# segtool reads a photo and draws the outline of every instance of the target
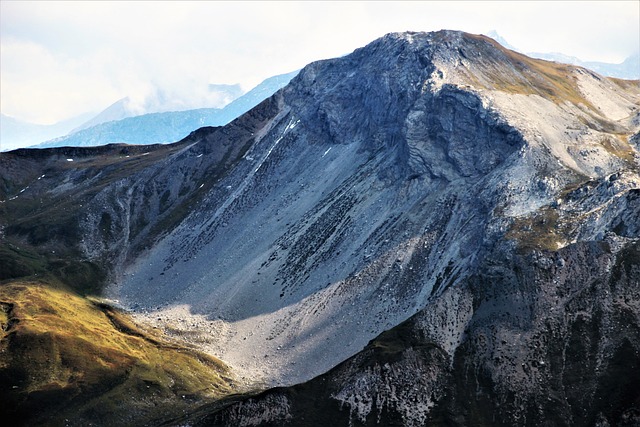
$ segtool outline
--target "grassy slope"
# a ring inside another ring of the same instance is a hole
[[[630,95],[640,96],[640,80],[624,80],[599,76],[584,68],[545,60],[531,58],[503,47],[493,40],[484,36],[469,35],[470,39],[479,47],[475,50],[463,50],[464,57],[472,57],[476,69],[470,71],[460,68],[461,73],[465,74],[469,84],[480,89],[498,90],[506,93],[528,95],[538,95],[560,105],[568,103],[581,107],[583,116],[580,118],[584,125],[597,131],[609,134],[600,141],[605,150],[627,162],[630,166],[634,166],[634,151],[627,140],[631,135],[622,125],[603,116],[598,106],[593,104],[585,95],[578,80],[578,74],[592,74],[594,79],[599,80],[610,87],[617,86]],[[486,43],[491,44],[494,49],[486,49]]]
[[[494,49],[479,48],[478,52],[486,54],[482,56],[474,52],[463,52],[469,56],[477,55],[474,62],[482,72],[482,77],[478,76],[468,75],[471,82],[478,88],[494,89],[509,93],[526,94],[536,94],[560,104],[566,102],[570,102],[576,105],[582,104],[594,112],[598,112],[597,108],[588,100],[584,96],[575,77],[575,71],[581,69],[578,67],[539,59],[535,59],[503,47],[493,40],[487,37],[470,35],[469,37],[480,45],[484,43],[490,44]],[[478,78],[486,79],[482,83]],[[631,86],[634,82],[627,82]]]
[[[65,289],[40,282],[14,281],[0,287],[0,412],[15,425],[63,425],[69,419],[72,426],[99,421],[100,425],[130,425],[155,424],[159,419],[178,414],[195,403],[203,403],[230,393],[233,389],[226,366],[218,360],[183,347],[168,343],[155,336],[152,331],[141,330],[120,312],[96,301],[81,297]]]

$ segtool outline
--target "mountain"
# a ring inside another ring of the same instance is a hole
[[[113,143],[147,144],[172,142],[183,138],[195,129],[205,126],[223,126],[244,113],[288,83],[298,71],[268,78],[250,91],[229,103],[223,108],[206,108],[181,111],[161,112],[132,116],[128,98],[124,98],[111,106],[92,120],[86,123],[73,133],[38,144],[35,148],[43,148],[69,146],[95,146]],[[213,85],[213,89],[221,93],[229,93],[228,98],[240,89],[235,85]]]
[[[499,43],[499,44],[505,48],[521,53],[523,53],[517,48],[512,45],[503,37],[495,30],[488,31],[485,35],[493,39]]]
[[[26,149],[0,154],[0,221],[3,238],[0,281],[19,289],[2,295],[7,336],[1,341],[11,358],[12,376],[0,367],[2,402],[11,402],[10,414],[25,414],[31,393],[53,390],[71,402],[33,412],[44,418],[51,410],[78,426],[94,421],[99,402],[68,398],[70,391],[58,382],[30,380],[27,350],[47,336],[65,336],[33,323],[33,316],[13,312],[23,298],[14,292],[37,292],[42,285],[98,302],[128,320],[126,313],[156,336],[222,359],[229,371],[217,371],[227,380],[216,397],[189,387],[193,404],[186,410],[175,401],[177,390],[154,376],[140,382],[129,402],[118,400],[110,419],[115,426],[125,412],[140,426],[152,418],[155,425],[525,425],[633,425],[640,421],[638,378],[640,359],[640,247],[640,163],[640,82],[606,78],[584,68],[533,59],[504,48],[490,38],[451,31],[433,33],[392,33],[344,57],[308,64],[287,86],[226,126],[200,128],[175,144]],[[101,383],[80,364],[75,375],[64,378],[76,388]],[[151,418],[147,411],[160,398],[152,392],[162,386],[162,397],[177,406]],[[81,347],[74,356],[81,361],[95,354]],[[103,364],[124,377],[124,364]],[[105,400],[114,388],[108,383],[102,389]]]
[[[209,92],[216,93],[221,99],[221,105],[216,106],[220,108],[238,98],[244,94],[243,90],[239,84],[209,84],[208,87]]]
[[[5,151],[34,145],[43,141],[67,141],[67,137],[80,131],[105,123],[145,114],[172,111],[176,110],[185,111],[194,109],[176,102],[158,89],[154,95],[142,103],[134,102],[131,98],[127,97],[120,99],[96,115],[88,113],[51,125],[41,125],[24,122],[2,114],[0,125],[0,150]],[[207,98],[208,104],[217,108],[205,109],[200,109],[200,113],[185,113],[183,118],[175,119],[165,115],[163,120],[171,124],[183,121],[188,121],[205,123],[209,120],[216,124],[216,119],[209,119],[209,116],[215,116],[218,108],[222,108],[244,94],[239,85],[215,84],[209,84]],[[80,134],[80,138],[85,138],[99,145],[104,144],[103,139],[115,138],[113,142],[121,139],[125,141],[131,139],[131,135],[119,138],[118,132],[127,134],[120,126],[114,125],[115,130],[105,126]],[[160,131],[155,132],[156,139],[151,139],[147,142],[173,142],[189,132],[173,132],[165,127],[164,132]],[[268,83],[261,87],[258,91],[268,92],[271,87]],[[59,146],[54,142],[45,142],[43,146]],[[76,143],[80,139],[71,137],[69,143]],[[188,131],[195,130],[187,123]],[[265,98],[271,95],[276,89],[264,96]],[[133,122],[133,128],[141,126]],[[145,122],[145,126],[154,126]]]
[[[122,119],[136,115],[129,106],[131,101],[127,96],[117,101],[98,114],[74,129],[70,133],[74,133],[80,130],[92,127],[103,123]]]
[[[194,130],[207,124],[218,125],[228,122],[234,118],[231,114],[225,114],[222,110],[213,108],[199,109],[175,112],[155,113],[145,114],[102,123],[41,143],[31,148],[45,148],[69,146],[73,147],[106,145],[112,143],[146,144],[161,143],[168,143],[182,138]]]
[[[240,116],[271,96],[280,89],[284,87],[298,74],[300,70],[270,77],[266,79],[250,91],[239,97],[224,108],[229,111],[230,115],[236,117]]]
[[[158,90],[156,96],[151,99],[147,99],[140,106],[129,97],[122,98],[85,123],[69,132],[72,133],[104,123],[142,115],[146,114],[175,111],[177,106],[170,101],[169,97],[162,92]],[[232,85],[224,84],[209,84],[208,89],[210,100],[210,106],[212,111],[223,107],[244,94],[239,84]],[[179,111],[185,111],[192,110],[195,108],[183,106]],[[168,141],[173,141],[178,138],[162,139]]]
[[[19,120],[3,114],[0,115],[0,151],[6,151],[31,145],[67,133],[90,117],[92,113],[87,113],[55,124],[49,125],[35,124]]]

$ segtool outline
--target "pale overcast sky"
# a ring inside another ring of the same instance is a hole
[[[2,113],[25,121],[51,123],[90,111],[99,111],[126,95],[141,100],[159,86],[170,96],[197,105],[205,101],[204,94],[209,83],[240,83],[246,91],[267,77],[295,70],[315,60],[343,55],[391,31],[432,31],[442,29],[461,30],[478,34],[495,30],[512,45],[526,52],[559,52],[587,60],[619,63],[640,49],[640,1],[573,1],[505,2],[462,1],[288,2],[102,2],[98,1],[36,2],[1,0],[0,5],[0,92]]]

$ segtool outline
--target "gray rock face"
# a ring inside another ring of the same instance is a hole
[[[512,58],[488,40],[447,32],[431,34],[391,34],[344,58],[311,64],[270,102],[275,106],[265,126],[253,132],[253,141],[237,164],[215,184],[183,222],[132,264],[112,291],[115,298],[143,312],[160,327],[174,326],[198,318],[209,322],[205,333],[185,326],[182,334],[199,334],[198,344],[228,362],[248,378],[284,385],[312,378],[357,352],[371,339],[425,307],[429,297],[469,278],[482,264],[485,251],[504,237],[524,242],[523,246],[554,250],[576,240],[592,239],[606,230],[599,215],[587,214],[582,199],[576,204],[568,193],[566,207],[592,225],[580,228],[588,237],[562,224],[553,207],[570,188],[583,185],[582,175],[599,169],[601,176],[629,168],[622,157],[594,145],[597,156],[590,163],[574,147],[607,134],[582,123],[596,113],[572,110],[569,102],[543,107],[544,128],[529,111],[519,112],[532,120],[528,127],[503,105],[507,102],[548,102],[536,95],[512,94],[501,88],[505,79],[517,88],[527,78],[546,91],[578,99],[579,87],[555,89],[544,64],[532,63],[527,73],[523,59]],[[639,184],[636,172],[627,175],[595,205],[623,214],[628,192]],[[612,91],[609,97],[631,113],[637,106],[629,93]],[[576,126],[583,134],[568,140],[554,140],[561,126]],[[476,78],[483,82],[479,91],[466,83]],[[622,120],[608,127],[630,131]],[[173,307],[188,306],[188,313],[177,315]],[[539,144],[534,132],[543,132]],[[606,115],[599,121],[612,124]]]
[[[344,59],[364,67],[342,71],[333,61],[311,65],[283,94],[302,130],[313,132],[313,142],[330,141],[331,152],[347,155],[346,147],[357,144],[356,154],[367,156],[368,163],[351,160],[350,170],[363,171],[320,202],[319,212],[300,225],[288,229],[257,270],[290,295],[308,295],[315,305],[296,304],[307,311],[289,314],[275,302],[263,301],[261,306],[278,313],[280,322],[269,340],[289,337],[279,349],[287,358],[306,362],[304,373],[329,364],[308,347],[297,353],[287,352],[287,345],[301,346],[304,326],[321,335],[323,349],[344,358],[346,345],[415,313],[409,320],[376,338],[362,351],[326,374],[298,386],[274,390],[190,421],[204,425],[325,425],[328,421],[343,425],[556,425],[633,424],[638,422],[635,367],[640,363],[639,310],[634,304],[639,284],[637,219],[639,215],[637,154],[592,144],[593,138],[606,138],[602,128],[592,135],[593,124],[574,124],[593,117],[566,104],[546,103],[537,118],[541,95],[509,94],[486,70],[503,70],[503,79],[517,80],[539,69],[524,70],[501,52],[453,34],[390,36]],[[639,99],[637,89],[624,95],[608,93],[606,100],[627,99],[627,115],[603,112],[601,120],[623,127],[631,138],[638,131],[633,119]],[[480,75],[486,91],[469,90],[467,78],[440,85],[439,76],[452,73]],[[290,98],[299,84],[317,104],[296,105]],[[339,286],[313,284],[325,272],[338,279]],[[386,63],[374,56],[381,45],[389,48]],[[570,97],[593,97],[587,89],[576,88]],[[464,50],[465,56],[440,47],[449,43]],[[481,64],[465,61],[472,56],[491,59]],[[328,85],[315,88],[322,74],[328,76]],[[582,155],[577,147],[587,147],[598,155]],[[228,320],[242,324],[233,308]],[[528,110],[515,112],[504,100]],[[292,134],[290,151],[302,136]],[[458,58],[461,65],[452,69],[445,66]],[[322,322],[322,311],[331,312],[330,321]],[[317,114],[310,129],[302,123]],[[315,164],[307,163],[304,170],[314,171]],[[289,208],[282,218],[292,222]],[[307,153],[286,158],[308,158]],[[328,271],[328,253],[334,254]],[[313,189],[314,181],[301,182]],[[265,315],[255,311],[247,317]]]

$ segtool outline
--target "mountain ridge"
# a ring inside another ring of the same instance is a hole
[[[577,57],[557,52],[548,52],[544,53],[536,52],[525,52],[511,45],[499,34],[494,30],[487,32],[487,36],[495,40],[506,48],[526,55],[533,58],[542,59],[562,63],[584,67],[605,76],[615,78],[636,80],[640,78],[640,53],[637,52],[629,56],[620,63],[607,63],[599,61],[583,61]]]
[[[88,113],[65,120],[61,122],[49,125],[44,125],[25,122],[3,114],[0,115],[1,119],[0,151],[8,151],[36,143],[56,136],[57,135],[67,133],[77,126],[89,119],[92,113]]]

